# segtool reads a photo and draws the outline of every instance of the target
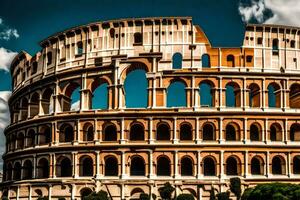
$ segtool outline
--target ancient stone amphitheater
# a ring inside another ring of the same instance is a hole
[[[272,25],[247,25],[242,46],[231,48],[213,47],[200,27],[193,24],[191,17],[165,17],[158,18],[124,19],[93,23],[72,28],[51,36],[40,42],[42,49],[34,57],[22,50],[14,59],[11,65],[13,92],[9,102],[11,114],[11,125],[5,130],[6,144],[6,151],[4,155],[4,176],[1,185],[2,194],[10,199],[36,199],[40,196],[47,196],[51,199],[62,197],[66,199],[80,199],[92,191],[106,190],[113,199],[138,199],[140,193],[155,194],[159,196],[158,190],[164,183],[169,182],[175,187],[175,194],[190,193],[197,199],[208,199],[212,185],[217,191],[227,191],[230,177],[240,177],[244,187],[270,181],[293,182],[300,183],[300,109],[300,28]],[[125,87],[131,73],[141,72],[145,85],[136,80],[134,87],[138,86],[143,89],[132,92],[129,87]],[[72,105],[72,95],[77,89],[80,96],[77,107]],[[95,101],[102,101],[101,105],[95,106]],[[101,87],[101,92],[94,93]]]

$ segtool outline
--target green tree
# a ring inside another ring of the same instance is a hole
[[[108,195],[106,191],[100,190],[102,191],[100,191],[96,193],[97,192],[92,192],[92,193],[85,197],[84,196],[84,200],[109,200]]]
[[[232,178],[230,180],[230,189],[232,193],[234,193],[238,200],[241,198],[241,192],[242,194],[241,187],[241,182],[240,178],[236,177]]]
[[[9,200],[8,197],[4,196],[0,199],[3,200]]]
[[[171,186],[171,185],[168,181],[164,186],[158,189],[159,192],[162,199],[165,200],[171,200],[172,193],[174,192],[175,188]]]
[[[40,198],[39,196],[37,200],[48,200],[50,198],[46,196],[41,197],[43,196],[40,196]]]
[[[211,187],[210,194],[210,200],[216,200],[215,192],[215,188],[213,187]]]
[[[194,200],[195,199],[193,195],[191,194],[182,194],[178,195],[179,196],[175,199],[178,200]]]
[[[247,200],[249,197],[254,188],[248,188],[246,189],[245,189],[241,198],[241,200]]]
[[[230,193],[228,192],[223,192],[219,193],[216,195],[218,200],[230,200],[229,196],[230,198]]]
[[[149,195],[145,193],[141,193],[140,196],[140,200],[150,200],[150,195]]]

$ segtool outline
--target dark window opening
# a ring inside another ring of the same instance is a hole
[[[131,126],[130,131],[130,140],[135,141],[140,141],[144,140],[144,129],[142,125],[139,124],[135,124]]]
[[[109,158],[105,159],[105,176],[118,176],[118,162],[116,158],[114,157],[107,157]]]
[[[171,168],[169,159],[165,157],[160,157],[157,162],[157,176],[170,176],[171,174]]]
[[[168,125],[166,124],[159,124],[157,128],[156,135],[157,140],[162,140],[169,141],[170,139],[170,129]]]
[[[204,176],[214,176],[216,175],[215,162],[212,158],[208,157],[206,158],[205,158],[203,162],[203,166]]]
[[[104,141],[117,141],[117,130],[115,126],[116,125],[109,125],[105,128],[104,133]]]
[[[192,127],[188,124],[184,124],[180,126],[180,140],[192,140],[193,138],[192,131]]]
[[[187,157],[183,158],[181,160],[181,175],[184,176],[193,176],[193,163],[191,159]]]
[[[137,45],[142,45],[143,41],[143,37],[142,33],[138,32],[137,32],[135,33],[134,34],[134,44]]]
[[[145,164],[144,160],[140,157],[133,157],[131,161],[130,170],[130,175],[135,176],[145,176]]]
[[[48,52],[47,55],[47,65],[53,64],[52,63],[52,52]]]

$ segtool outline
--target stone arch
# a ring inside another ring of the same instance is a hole
[[[17,161],[17,162],[14,163],[13,172],[13,180],[21,180],[21,169],[22,171],[21,163]]]
[[[71,160],[67,157],[66,156],[62,156],[57,160],[56,169],[57,177],[71,177],[72,175],[72,164]]]
[[[24,96],[21,100],[20,108],[21,110],[21,120],[26,120],[28,117],[28,105],[29,107],[28,99],[25,97]]]
[[[49,114],[53,112],[53,89],[51,88],[46,88],[43,93],[42,95],[42,99],[41,102],[43,114]]]
[[[107,123],[109,124],[105,124],[104,123],[103,128],[104,126],[103,131],[104,129],[103,133],[104,133],[103,141],[117,141],[118,138],[117,129],[116,125],[112,123]]]
[[[177,52],[173,54],[172,59],[172,69],[182,69],[182,64],[183,58],[181,53]]]
[[[187,102],[186,89],[185,89],[187,85],[183,80],[179,79],[173,79],[175,80],[171,80],[169,85],[167,88],[167,107],[185,107],[187,106]]]
[[[210,55],[206,53],[207,54],[204,54],[201,56],[202,68],[210,68],[211,67],[210,56]]]
[[[23,164],[23,170],[22,179],[32,179],[32,174],[33,166],[31,160],[25,160],[25,162]]]
[[[109,155],[110,156],[106,156],[105,159],[104,175],[107,176],[118,176],[119,172],[118,160],[115,156]]]
[[[186,141],[193,140],[193,128],[191,124],[187,122],[184,122],[180,124],[180,140],[182,141]]]
[[[226,59],[227,63],[227,66],[230,67],[235,67],[235,59],[234,55],[230,54],[228,55],[227,55]]]
[[[143,158],[140,156],[136,155],[131,158],[130,167],[130,175],[133,176],[145,176],[145,162]]]
[[[293,157],[293,174],[300,174],[300,156],[298,155],[297,155]]]
[[[145,193],[144,190],[143,190],[140,188],[134,188],[131,192],[130,194],[131,198],[131,200],[138,199],[140,199],[140,195]]]
[[[216,139],[215,132],[215,127],[213,123],[208,122],[204,123],[204,124],[202,128],[202,137],[203,141],[212,141]]]
[[[88,98],[90,99],[90,103],[89,108],[96,109],[107,109],[109,106],[109,88],[108,88],[111,83],[110,79],[106,77],[100,77],[102,78],[98,78],[94,79],[94,80],[89,87],[91,91],[91,96]]]
[[[226,159],[226,175],[232,176],[236,175],[240,175],[241,170],[240,167],[240,161],[238,157],[234,156],[231,156]]]
[[[204,176],[216,176],[216,167],[217,163],[215,158],[212,156],[207,156],[205,157],[204,157],[202,162],[203,164],[203,172]]]
[[[162,155],[157,158],[157,162],[156,171],[157,176],[171,176],[171,162],[169,158],[169,157]]]
[[[226,90],[226,107],[240,107],[241,105],[241,90],[239,85],[235,82],[230,82],[225,85]]]
[[[82,138],[84,142],[89,142],[94,141],[94,128],[92,124],[88,122],[84,124],[83,129],[83,136]]]
[[[259,156],[254,156],[251,160],[251,174],[254,175],[263,175],[264,171],[264,163],[263,159]]]
[[[251,83],[248,88],[249,92],[249,105],[250,107],[254,107],[256,108],[260,107],[260,97],[261,93],[259,85],[255,83]]]
[[[67,84],[63,90],[63,92],[66,98],[63,98],[61,104],[61,105],[63,111],[68,111],[75,110],[75,111],[80,109],[80,92],[81,84],[75,81],[73,81],[68,84]],[[78,96],[78,97],[76,96],[77,94]]]
[[[171,137],[170,128],[169,124],[164,122],[161,122],[157,124],[156,135],[156,140],[161,141],[159,140],[166,141],[170,141]]]
[[[291,85],[289,95],[289,102],[290,108],[300,108],[300,85],[299,83],[295,83]]]
[[[144,141],[145,137],[145,132],[144,127],[142,123],[135,122],[131,124],[130,128],[130,132],[129,135],[130,133],[129,139],[132,141]]]
[[[272,163],[272,174],[275,175],[284,175],[285,173],[285,159],[281,156],[275,156],[274,158],[273,156]]]
[[[17,135],[17,148],[15,149],[23,149],[24,147],[24,139],[25,141],[24,133],[23,132],[19,132]]]
[[[273,82],[269,84],[267,88],[268,92],[268,107],[271,108],[280,108],[281,104],[281,89],[280,85],[274,82]]]
[[[12,163],[8,163],[7,165],[6,172],[6,180],[12,180],[13,176],[12,178],[13,171],[13,168]]]
[[[27,142],[27,147],[31,147],[35,145],[35,136],[36,134],[34,129],[29,129],[27,132],[26,136]]]
[[[211,81],[205,80],[203,81],[201,81],[199,85],[200,103],[201,107],[214,107],[215,97],[214,85]]]
[[[41,145],[45,144],[49,144],[51,141],[51,136],[52,130],[51,132],[51,127],[47,125],[44,125],[40,127],[39,130],[40,130],[39,133],[39,144]]]
[[[293,123],[290,128],[290,140],[293,141],[300,141],[300,124],[298,123]]]
[[[42,158],[38,160],[37,171],[37,177],[40,178],[49,178],[49,175],[50,167],[48,159],[44,158]]]
[[[183,156],[185,157],[181,158],[180,163],[180,168],[181,176],[193,176],[194,174],[194,164],[193,159],[189,156]]]
[[[262,134],[261,127],[259,123],[252,123],[250,126],[250,140],[253,141],[262,141]]]
[[[60,128],[59,141],[60,142],[70,142],[74,141],[74,130],[73,126],[67,123],[63,124],[62,124]]]
[[[30,101],[29,108],[30,106],[30,117],[33,117],[38,115],[39,113],[39,105],[40,97],[38,92],[34,92],[31,96]]]
[[[235,122],[231,122],[226,125],[225,135],[225,139],[228,141],[239,141],[240,139],[240,131],[239,131],[240,129],[238,125],[239,124],[233,123]]]
[[[270,126],[270,136],[269,136],[271,141],[282,141],[282,128],[280,124],[278,123],[272,123]]]
[[[80,165],[79,169],[80,167],[79,174],[81,176],[93,176],[94,174],[94,164],[93,160],[90,156],[84,155],[85,156],[81,156],[79,160]]]

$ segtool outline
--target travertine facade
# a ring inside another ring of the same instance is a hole
[[[299,28],[271,25],[247,25],[242,48],[214,48],[198,25],[193,25],[191,17],[172,17],[165,18],[126,19],[88,24],[58,33],[41,42],[42,50],[33,56],[21,51],[12,62],[11,71],[13,79],[13,93],[9,102],[12,123],[5,131],[7,142],[4,158],[4,177],[1,186],[3,194],[11,199],[35,199],[39,196],[49,196],[52,200],[62,196],[68,199],[78,199],[91,191],[107,190],[114,199],[136,199],[141,192],[158,194],[157,189],[168,180],[176,187],[175,194],[192,193],[196,199],[208,199],[211,184],[219,191],[227,191],[229,177],[239,176],[246,187],[263,182],[276,181],[300,183],[300,112],[300,35]],[[145,71],[148,86],[147,108],[126,108],[126,90],[124,84],[128,74],[137,69]],[[107,109],[93,109],[92,104],[94,91],[103,84],[107,84]],[[184,85],[183,94],[177,97],[186,100],[183,105],[171,105],[171,88],[173,84]],[[80,87],[80,110],[70,110],[72,92]]]

